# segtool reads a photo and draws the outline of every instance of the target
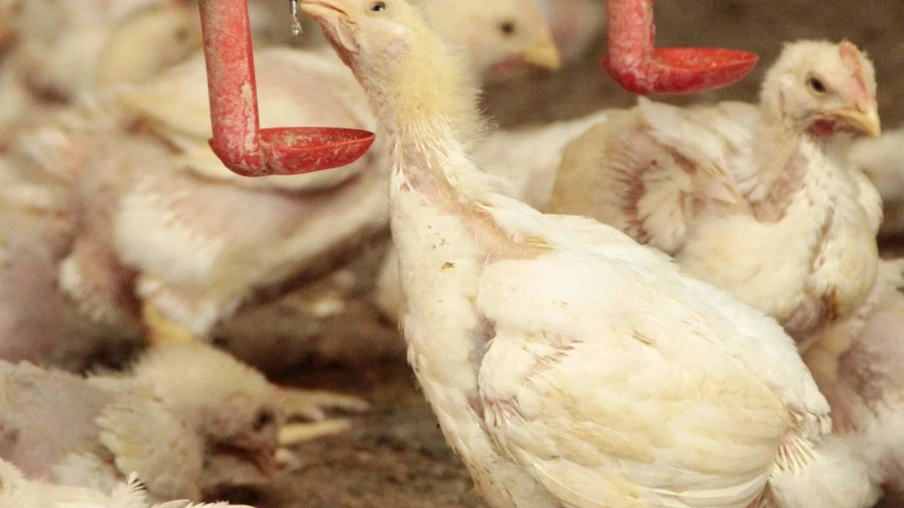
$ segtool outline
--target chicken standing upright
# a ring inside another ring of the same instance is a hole
[[[325,34],[367,92],[392,149],[391,224],[399,259],[405,309],[402,321],[410,363],[450,445],[460,454],[486,500],[494,507],[611,507],[615,506],[712,507],[795,506],[790,500],[805,497],[824,506],[851,506],[827,502],[825,491],[860,487],[838,483],[839,478],[806,475],[811,464],[825,462],[817,447],[830,426],[828,408],[790,339],[773,320],[711,286],[681,274],[667,256],[638,244],[614,228],[579,217],[546,215],[493,191],[495,180],[479,171],[468,156],[483,132],[473,84],[459,55],[445,47],[415,10],[402,0],[303,0],[301,9],[319,21]]]
[[[621,229],[637,241],[654,246],[674,256],[685,272],[717,286],[777,319],[795,339],[806,342],[825,325],[853,314],[866,299],[875,281],[878,257],[875,236],[881,217],[879,197],[871,182],[842,156],[833,139],[839,132],[879,133],[873,65],[853,44],[801,41],[787,45],[763,81],[760,107],[728,101],[715,106],[685,109],[641,99],[639,106],[592,128],[565,149],[548,212],[586,215]]]

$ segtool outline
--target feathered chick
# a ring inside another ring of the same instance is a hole
[[[639,106],[587,131],[565,149],[548,212],[586,215],[619,228],[637,240],[672,254],[685,272],[731,292],[734,296],[776,318],[794,338],[805,343],[821,328],[858,310],[875,282],[878,257],[875,236],[882,215],[878,194],[867,178],[842,155],[839,133],[857,132],[875,135],[881,130],[876,106],[874,69],[868,58],[849,42],[798,41],[787,45],[763,81],[759,107],[730,101],[707,107],[681,108],[641,99]]]
[[[109,489],[133,470],[142,476],[151,494],[161,499],[184,498],[199,500],[201,495],[199,487],[203,468],[202,441],[190,426],[176,416],[148,390],[128,383],[96,383],[70,373],[44,370],[27,363],[12,364],[0,362],[0,387],[3,395],[0,416],[0,455],[14,464],[29,478],[77,486]]]
[[[150,505],[143,484],[135,473],[130,474],[125,482],[118,484],[106,493],[94,489],[53,484],[27,480],[17,468],[0,458],[0,508],[217,508],[253,508],[245,505],[234,505],[226,503],[209,503],[195,504],[185,500],[166,502]]]
[[[616,229],[580,217],[547,215],[494,191],[495,180],[478,170],[469,153],[483,132],[473,84],[459,55],[445,47],[413,7],[401,0],[303,0],[302,9],[315,18],[367,92],[392,150],[391,225],[398,254],[405,310],[402,322],[410,363],[449,443],[459,453],[488,503],[495,508],[584,506],[733,507],[766,506],[818,488],[819,477],[803,475],[821,454],[815,449],[829,428],[828,408],[790,339],[774,321],[715,288],[680,273],[666,255],[638,244]]]
[[[203,344],[166,345],[149,350],[128,372],[99,374],[86,378],[59,371],[41,369],[29,364],[2,364],[2,395],[0,454],[21,468],[30,477],[105,490],[135,470],[156,499],[184,498],[198,500],[202,492],[214,493],[225,487],[258,487],[268,482],[275,469],[275,456],[291,393],[284,395],[259,373],[233,359],[230,355]]]

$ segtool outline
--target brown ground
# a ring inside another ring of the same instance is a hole
[[[310,354],[356,364],[355,368],[291,369],[299,383],[361,394],[373,402],[376,409],[370,416],[360,419],[352,432],[297,448],[301,461],[293,471],[282,474],[267,495],[258,500],[261,507],[300,508],[404,508],[408,507],[473,508],[484,506],[472,491],[469,478],[454,455],[447,448],[407,366],[392,327],[380,322],[363,301],[368,282],[351,290],[352,315],[365,316],[357,321],[331,320],[280,325],[281,331],[273,336],[274,343],[303,340],[314,344],[307,353],[287,357],[292,361],[307,360]],[[880,107],[886,127],[904,122],[904,106],[897,99],[904,90],[904,2],[897,0],[854,2],[843,0],[707,0],[663,1],[657,2],[660,40],[664,44],[726,46],[758,51],[762,60],[755,73],[741,84],[717,93],[719,98],[754,99],[762,71],[771,63],[783,42],[802,37],[839,39],[847,37],[872,54],[878,69]],[[632,96],[616,88],[595,63],[605,51],[602,40],[585,61],[559,73],[523,83],[513,89],[495,88],[487,94],[488,109],[505,125],[573,117],[603,106],[631,104]],[[252,332],[276,308],[265,311],[240,325]],[[357,272],[365,275],[376,267],[373,262],[359,261]],[[371,360],[378,355],[395,358],[378,363]]]

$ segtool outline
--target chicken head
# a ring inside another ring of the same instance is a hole
[[[873,65],[856,46],[846,41],[838,44],[820,41],[804,41],[787,47],[781,59],[767,73],[762,89],[761,100],[764,115],[777,119],[783,117],[792,123],[795,130],[808,132],[819,137],[826,137],[838,132],[857,132],[877,137],[882,131],[877,107],[875,71]]]
[[[476,71],[486,79],[499,79],[508,77],[516,69],[530,67],[551,70],[559,69],[561,57],[543,13],[534,0],[487,0],[481,2],[481,8],[463,9],[459,2],[444,0],[420,0],[414,4],[419,5],[433,28],[445,35],[448,42],[463,47],[468,53]]]
[[[205,491],[210,491],[221,485],[257,485],[265,483],[274,471],[274,457],[279,444],[278,437],[281,424],[285,420],[276,390],[260,373],[234,359],[226,353],[198,343],[165,345],[152,348],[141,359],[134,369],[136,379],[153,387],[164,402],[174,413],[182,416],[204,438],[209,460],[205,465]],[[222,467],[220,462],[229,462],[230,468]]]

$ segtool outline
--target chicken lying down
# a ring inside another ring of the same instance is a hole
[[[217,508],[253,508],[245,505],[234,505],[226,503],[194,504],[186,500],[172,501],[149,505],[144,487],[136,474],[132,473],[124,483],[117,484],[112,490],[103,492],[88,488],[66,486],[27,480],[17,468],[0,458],[0,508]]]
[[[28,478],[107,491],[133,471],[138,473],[155,499],[187,498],[193,501],[227,487],[259,487],[267,483],[274,472],[280,431],[286,418],[285,406],[292,403],[293,393],[283,394],[258,373],[227,354],[200,344],[161,346],[150,351],[127,373],[100,373],[86,378],[58,370],[45,370],[28,363],[0,363],[0,385],[3,395],[0,407],[0,456],[18,466]],[[335,422],[327,422],[328,431],[342,430]]]
[[[2,65],[3,78],[0,82],[0,121],[7,122],[37,107],[52,107],[71,100],[81,93],[112,84],[142,82],[155,75],[162,69],[174,64],[202,46],[196,5],[186,0],[95,0],[76,2],[39,2],[18,0],[19,4],[13,23],[16,41]]]
[[[883,221],[879,231],[883,237],[901,237],[904,233],[904,150],[904,125],[892,131],[886,131],[881,137],[856,140],[850,148],[849,156],[853,164],[864,172],[878,188],[883,203]]]
[[[477,145],[475,157],[487,173],[505,179],[505,194],[522,201],[541,210],[550,197],[564,146],[592,126],[606,120],[611,110],[600,110],[579,118],[551,123],[547,125],[526,127],[510,130],[496,130]],[[377,277],[372,299],[376,306],[384,316],[394,322],[398,322],[401,299],[397,254],[394,248],[390,247]]]
[[[904,330],[901,326],[904,321],[904,260],[882,260],[880,265],[878,281],[868,301],[857,314],[826,331],[804,355],[804,360],[812,371],[815,379],[830,403],[835,424],[835,432],[860,450],[871,469],[871,479],[876,487],[882,486],[899,495],[904,493],[904,407],[902,403],[904,380]]]
[[[666,255],[638,244],[614,228],[580,217],[547,215],[493,191],[495,179],[481,172],[469,159],[469,149],[483,133],[474,88],[465,71],[466,64],[445,47],[417,12],[402,0],[304,0],[300,8],[317,20],[367,92],[392,148],[393,170],[390,191],[392,233],[398,252],[405,310],[402,322],[410,363],[449,443],[462,458],[487,502],[494,508],[655,506],[660,507],[801,506],[790,501],[804,497],[823,506],[851,506],[830,501],[844,475],[807,475],[808,467],[832,462],[817,448],[830,427],[829,408],[789,338],[774,321],[717,289],[681,273]]]
[[[764,79],[759,106],[733,102],[686,109],[640,99],[638,106],[590,129],[565,149],[548,212],[586,215],[621,229],[639,242],[654,246],[675,257],[684,272],[731,292],[738,299],[775,317],[796,340],[805,342],[827,324],[851,315],[865,301],[875,281],[878,258],[875,236],[882,216],[878,193],[863,173],[844,158],[836,144],[846,132],[879,133],[873,65],[853,44],[803,41],[788,44]]]

